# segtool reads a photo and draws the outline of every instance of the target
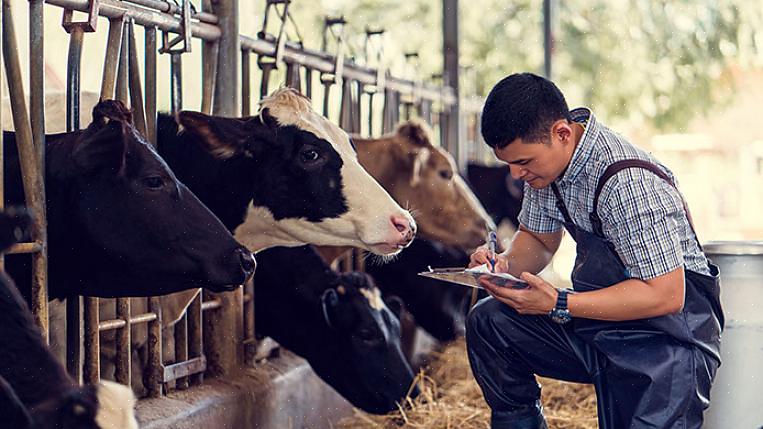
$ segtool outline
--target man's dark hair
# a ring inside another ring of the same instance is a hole
[[[488,96],[483,109],[481,124],[481,129],[484,140],[491,147],[500,149],[506,146],[517,138],[530,142],[539,141],[544,137],[553,123],[560,119],[571,120],[568,106],[562,93],[554,83],[542,77],[529,73],[521,73],[508,76],[495,85]]]

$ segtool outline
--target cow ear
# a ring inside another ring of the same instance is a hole
[[[31,427],[31,419],[27,410],[15,393],[11,387],[4,378],[0,377],[0,416],[2,416],[3,424],[7,424],[7,427],[26,429]]]
[[[422,148],[411,151],[408,153],[410,169],[410,174],[409,183],[411,187],[416,187],[421,182],[422,176],[422,172],[425,168],[431,154],[429,148]]]
[[[90,125],[79,137],[74,146],[72,157],[75,166],[78,170],[87,174],[97,172],[104,172],[115,175],[123,173],[126,160],[127,145],[123,121],[109,120],[102,118]]]
[[[393,314],[399,319],[400,319],[402,311],[404,307],[404,304],[401,298],[395,295],[391,295],[389,296],[385,296],[384,300],[386,305]]]
[[[242,154],[253,156],[256,148],[262,141],[269,142],[275,140],[275,129],[266,112],[257,117],[243,118],[229,118],[207,115],[201,112],[183,111],[178,114],[178,121],[184,129],[197,137],[205,147],[208,152],[217,158],[225,159]],[[256,142],[257,146],[250,144]]]
[[[417,120],[409,120],[397,126],[397,135],[405,139],[415,146],[424,147],[431,146],[432,144],[431,133],[428,126],[424,122]]]

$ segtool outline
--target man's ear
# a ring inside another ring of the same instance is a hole
[[[571,142],[571,138],[573,134],[572,125],[565,119],[560,119],[555,122],[552,126],[552,135],[558,139],[563,142]]]
[[[116,120],[110,120],[99,126],[95,126],[95,122],[79,136],[72,151],[72,158],[77,171],[87,174],[99,172],[104,172],[115,175],[121,174],[124,170],[126,161],[127,145],[123,122]]]
[[[208,152],[217,158],[226,159],[241,154],[252,155],[250,142],[263,143],[268,143],[275,140],[275,123],[266,111],[259,116],[244,118],[229,118],[207,115],[201,112],[189,111],[181,111],[178,115],[178,121],[185,130],[198,137]]]

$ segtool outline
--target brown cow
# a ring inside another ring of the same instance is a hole
[[[419,237],[439,242],[466,250],[472,249],[484,243],[487,230],[496,226],[458,172],[452,156],[443,149],[433,143],[432,132],[424,122],[417,120],[410,120],[398,125],[396,132],[374,139],[353,137],[360,163],[387,191],[398,203],[414,212],[419,229]]]

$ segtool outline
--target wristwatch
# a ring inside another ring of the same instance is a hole
[[[548,314],[554,322],[561,324],[565,324],[572,320],[572,317],[569,311],[567,302],[568,294],[575,293],[569,289],[562,289],[558,291],[558,296],[555,307]]]

